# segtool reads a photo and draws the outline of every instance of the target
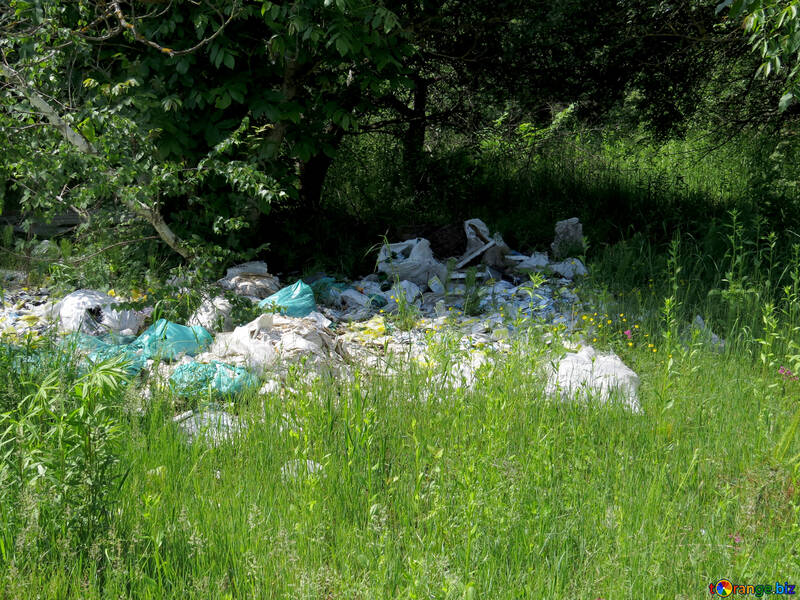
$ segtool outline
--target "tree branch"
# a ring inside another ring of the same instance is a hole
[[[211,36],[202,40],[192,47],[180,50],[175,50],[171,48],[165,47],[147,38],[139,33],[133,23],[127,21],[122,11],[118,0],[112,0],[111,5],[113,12],[120,24],[121,29],[130,31],[136,40],[150,46],[159,51],[172,57],[184,55],[192,53],[215,39],[227,26],[235,17],[237,13],[238,1],[234,1],[229,16]]]
[[[59,132],[65,140],[84,154],[97,156],[96,148],[81,134],[73,129],[68,122],[61,117],[56,110],[52,108],[36,90],[32,88],[20,73],[13,69],[6,63],[0,62],[0,74],[4,75],[12,84],[14,88],[23,94],[34,108],[50,122]],[[156,206],[149,206],[137,200],[132,199],[125,202],[128,207],[151,224],[165,243],[184,258],[188,260],[192,258],[193,254],[180,237],[175,234],[164,220]]]

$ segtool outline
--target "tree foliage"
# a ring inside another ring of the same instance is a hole
[[[715,12],[715,0],[618,0],[528,3],[505,0],[297,0],[274,2],[266,0],[8,0],[0,9],[0,190],[27,215],[45,216],[76,210],[90,228],[148,224],[168,246],[187,259],[210,254],[227,261],[231,253],[261,248],[274,207],[292,206],[319,216],[325,179],[345,140],[365,134],[384,133],[397,137],[402,153],[401,171],[418,201],[430,201],[434,172],[427,168],[431,143],[478,131],[505,114],[510,127],[526,121],[545,128],[553,115],[574,104],[576,117],[597,123],[626,111],[657,132],[669,132],[700,114],[715,127],[771,117],[771,89],[755,90],[747,48],[734,25],[742,19],[762,57],[761,74],[775,73],[798,51],[794,2],[742,0],[720,4],[731,8],[727,20]],[[788,85],[782,104],[790,101],[796,75],[794,68],[774,85]]]

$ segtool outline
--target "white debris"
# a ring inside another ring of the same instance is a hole
[[[224,333],[218,334],[208,351],[196,357],[201,362],[209,362],[214,359],[239,365],[243,365],[258,372],[262,372],[277,361],[277,353],[268,332],[272,329],[273,315],[265,313],[253,321],[242,326],[236,327],[232,333]]]
[[[402,295],[407,303],[413,303],[422,296],[422,292],[419,286],[412,282],[407,280],[403,280],[395,284],[391,289],[391,296],[398,298]]]
[[[435,276],[428,280],[428,286],[430,290],[436,294],[442,295],[445,294],[446,290],[445,286],[438,276]]]
[[[549,261],[547,254],[537,252],[521,261],[517,261],[515,269],[517,271],[523,273],[542,270],[548,265]]]
[[[370,305],[370,300],[368,296],[354,289],[350,288],[345,290],[341,291],[340,296],[342,302],[345,308],[353,308],[364,307]]]
[[[222,296],[218,296],[204,300],[200,307],[191,315],[187,322],[188,326],[199,325],[213,333],[220,332],[228,332],[233,330],[234,324],[231,315],[233,307],[229,301]]]
[[[379,295],[383,293],[381,289],[381,285],[376,281],[362,279],[361,281],[353,282],[352,286],[358,291],[366,295]]]
[[[555,226],[555,237],[551,247],[553,254],[555,260],[561,260],[567,257],[583,253],[585,249],[582,226],[578,218],[574,217],[569,219],[557,222]]]
[[[189,443],[200,438],[215,445],[232,439],[246,427],[241,419],[222,410],[209,409],[198,412],[189,411],[180,415],[174,419],[182,430],[187,434]]]
[[[418,238],[408,241],[384,245],[378,253],[378,270],[392,277],[397,277],[401,280],[408,280],[420,286],[426,286],[429,279],[434,276],[438,276],[443,281],[447,270],[443,264],[435,260],[428,240],[423,238]]]
[[[593,399],[603,403],[617,398],[635,412],[641,412],[638,397],[639,378],[615,353],[599,355],[592,347],[588,346],[575,353],[569,353],[558,361],[557,365],[551,367],[549,371],[545,391],[548,396],[561,398],[567,400],[584,400]]]
[[[557,263],[552,263],[548,266],[553,272],[569,280],[588,275],[588,271],[579,258],[568,258],[561,262]]]
[[[217,282],[223,289],[232,290],[238,295],[263,299],[279,291],[280,287],[279,279],[268,272],[266,263],[259,261],[241,264],[228,269],[225,277]]]
[[[498,232],[491,236],[488,226],[481,219],[470,219],[464,222],[464,229],[467,240],[465,253],[456,265],[456,268],[462,268],[481,255],[481,262],[500,269],[504,266],[504,258],[511,250]]]
[[[296,318],[279,315],[265,314],[245,325],[238,327],[231,333],[222,333],[217,335],[214,342],[207,352],[198,356],[197,361],[206,362],[214,359],[236,365],[243,365],[258,373],[263,373],[280,360],[294,361],[303,358],[308,359],[310,365],[332,364],[341,361],[342,357],[338,354],[335,341],[331,333],[324,324],[327,320],[323,315],[313,314],[303,318]]]
[[[272,379],[267,381],[266,381],[260,389],[259,392],[260,395],[272,394],[276,394],[280,392],[282,386],[280,382],[276,380]]]
[[[262,261],[252,261],[228,268],[226,272],[226,278],[231,278],[235,276],[243,274],[266,275],[270,275],[267,264]]]
[[[134,310],[125,310],[112,308],[119,303],[118,299],[94,290],[81,289],[71,293],[55,306],[53,310],[60,320],[61,328],[66,331],[80,331],[94,335],[110,331],[116,333],[126,330],[137,332],[141,329],[145,319],[144,313]]]

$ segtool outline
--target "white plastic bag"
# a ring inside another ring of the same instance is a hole
[[[139,311],[117,309],[113,306],[119,304],[118,299],[94,290],[81,289],[71,293],[55,306],[54,312],[59,318],[62,329],[66,331],[79,331],[92,335],[97,335],[107,332],[122,333],[134,335],[139,331],[144,323],[145,315]]]
[[[447,269],[443,264],[435,260],[428,240],[423,238],[418,238],[408,241],[384,245],[381,249],[378,256],[378,270],[385,273],[391,277],[397,277],[401,280],[407,280],[427,289],[427,283],[430,278],[437,275],[442,281],[446,277]]]

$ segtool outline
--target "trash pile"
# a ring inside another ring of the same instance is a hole
[[[130,374],[160,381],[179,396],[205,394],[221,400],[268,382],[264,389],[279,390],[289,365],[299,364],[310,372],[346,373],[353,365],[381,366],[388,373],[391,356],[405,356],[422,364],[427,362],[431,336],[446,328],[457,333],[459,355],[442,378],[457,386],[472,386],[495,352],[509,352],[512,335],[533,322],[572,330],[583,309],[575,284],[588,273],[579,257],[585,249],[581,223],[575,218],[557,222],[550,254],[541,251],[528,255],[514,251],[479,218],[463,222],[466,245],[461,256],[437,258],[428,239],[418,238],[383,245],[378,252],[376,272],[349,283],[320,272],[284,287],[263,261],[234,266],[216,283],[220,292],[205,299],[184,325],[160,319],[142,331],[153,311],[123,308],[118,298],[92,290],[78,290],[53,303],[45,289],[34,292],[24,288],[5,295],[0,313],[0,331],[7,342],[28,334],[40,335],[55,327],[63,336],[62,344],[82,352],[90,363],[123,356]],[[637,378],[615,355],[599,356],[589,346],[579,352],[551,358],[559,361],[548,376],[547,393],[552,396],[596,394],[604,400],[619,394],[630,408],[638,411]],[[226,290],[248,300],[264,313],[248,323],[234,323],[232,303],[222,295]],[[231,430],[233,421],[218,410],[213,420],[194,415],[180,421],[193,428],[207,421],[224,421]]]

